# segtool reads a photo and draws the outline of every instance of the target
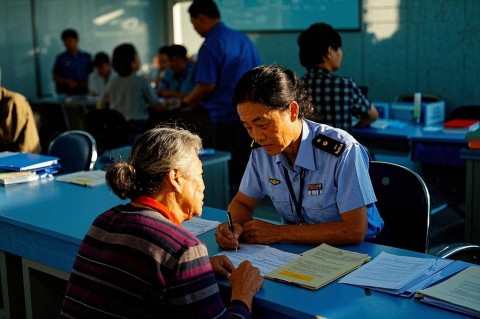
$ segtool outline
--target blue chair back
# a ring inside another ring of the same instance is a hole
[[[56,137],[50,144],[48,150],[48,155],[59,157],[61,166],[60,173],[62,174],[88,170],[92,170],[97,158],[97,153],[95,140],[88,132],[77,130],[72,130],[63,133]]]
[[[379,237],[381,242],[394,247],[406,249],[424,253],[428,253],[428,238],[430,219],[430,198],[428,189],[422,178],[418,174],[403,166],[386,162],[370,161],[369,173],[377,199],[376,205],[379,212],[385,223],[385,227]]]

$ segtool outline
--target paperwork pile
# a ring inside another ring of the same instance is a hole
[[[58,162],[59,158],[55,157],[30,153],[2,152],[0,155],[0,185],[4,186],[21,183],[37,180],[41,178],[51,177],[54,173],[58,172],[60,165]]]
[[[450,276],[467,267],[467,263],[445,259],[427,258],[421,258],[405,256],[400,256],[383,252],[367,264],[349,274],[340,280],[339,283],[348,284],[368,288],[403,297],[412,297],[416,291],[432,285]]]

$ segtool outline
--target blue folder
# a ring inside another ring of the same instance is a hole
[[[27,153],[14,153],[14,154],[2,157],[0,157],[0,170],[16,171],[43,170],[48,167],[58,164],[59,158],[51,156],[37,154]]]

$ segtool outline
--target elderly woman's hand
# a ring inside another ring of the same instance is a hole
[[[239,243],[238,239],[241,235],[244,229],[240,225],[235,223],[233,224],[234,232],[232,233],[229,228],[227,223],[221,223],[217,228],[215,235],[216,241],[219,246],[223,249],[228,250],[233,250],[239,248]]]
[[[243,261],[234,271],[229,278],[230,285],[232,289],[231,300],[241,300],[248,306],[251,312],[252,306],[252,301],[253,297],[261,288],[263,284],[263,279],[258,268],[253,266],[249,261]]]
[[[235,268],[231,261],[227,257],[222,255],[220,255],[216,256],[210,257],[210,261],[213,270],[216,275],[225,278],[229,278],[230,274],[235,270]]]

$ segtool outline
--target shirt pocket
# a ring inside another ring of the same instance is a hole
[[[277,186],[271,186],[267,187],[267,194],[271,199],[274,206],[277,212],[285,223],[296,223],[297,217],[296,209],[294,203],[292,202],[288,188],[275,185]]]
[[[305,223],[309,224],[313,224],[329,222],[336,222],[341,220],[336,201],[336,193],[331,193],[327,194],[324,194],[312,196],[309,195],[305,196],[303,205]]]

